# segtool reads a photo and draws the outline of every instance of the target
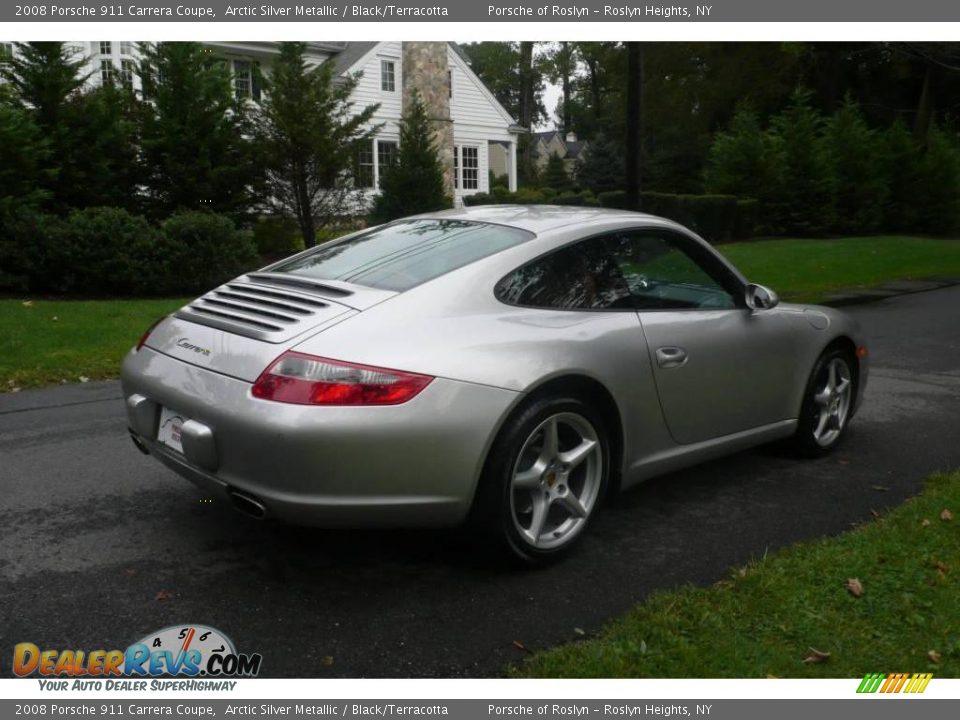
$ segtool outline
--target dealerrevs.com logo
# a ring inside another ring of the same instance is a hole
[[[40,676],[46,678],[88,678],[93,679],[179,677],[255,677],[260,670],[263,655],[238,653],[232,641],[217,629],[199,624],[186,624],[168,627],[147,636],[123,650],[117,649],[107,650],[43,649],[30,642],[19,643],[14,647],[13,672],[18,677]],[[142,689],[115,682],[108,689]]]

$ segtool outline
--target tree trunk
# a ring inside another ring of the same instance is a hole
[[[533,68],[533,42],[520,42],[520,85],[519,124],[528,131],[528,135],[519,142],[521,174],[528,182],[533,175],[533,149],[534,145],[529,134],[532,130],[534,97]]]
[[[306,176],[304,169],[298,169],[295,190],[297,201],[297,218],[305,248],[310,248],[316,246],[316,229],[312,211],[312,204],[308,193]]]
[[[572,62],[571,63],[572,52],[569,42],[562,42],[561,47],[562,69],[562,93],[563,103],[562,128],[565,133],[570,132],[571,128],[570,106]]]
[[[641,117],[642,67],[642,45],[638,42],[627,42],[628,62],[627,92],[625,177],[626,181],[626,204],[629,209],[640,209],[641,173]]]
[[[934,111],[934,91],[933,86],[936,80],[937,64],[926,59],[926,66],[922,88],[917,107],[914,124],[913,133],[914,141],[920,146],[926,146],[927,137]]]

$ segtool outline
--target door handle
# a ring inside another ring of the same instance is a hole
[[[676,368],[684,366],[688,360],[687,352],[681,347],[668,346],[660,348],[656,350],[656,357],[658,366],[665,369]]]

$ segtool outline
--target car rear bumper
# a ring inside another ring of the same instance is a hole
[[[284,404],[253,398],[250,383],[189,364],[145,347],[126,356],[121,376],[131,434],[142,449],[213,496],[226,497],[249,514],[260,514],[287,522],[328,527],[411,526],[455,525],[466,517],[491,439],[518,395],[514,391],[438,378],[407,404],[384,407],[316,407]],[[159,414],[164,406],[192,421],[184,424],[182,453],[158,441]]]

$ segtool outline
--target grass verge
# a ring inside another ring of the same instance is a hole
[[[960,532],[951,514],[960,514],[960,471],[930,477],[923,493],[874,521],[837,537],[799,544],[738,570],[710,588],[687,587],[657,593],[591,639],[539,653],[511,671],[514,676],[562,678],[571,677],[861,677],[869,672],[930,672],[939,677],[960,677]],[[847,586],[851,578],[860,582],[863,592],[858,598]],[[811,648],[830,655],[813,662]]]
[[[878,286],[886,281],[951,276],[960,278],[960,240],[893,236],[865,237],[826,239],[788,239],[726,244],[717,247],[752,281],[768,285],[788,301],[815,302],[831,291]]]
[[[165,299],[159,300],[72,301],[22,300],[0,300],[0,392],[49,384],[116,377],[121,359],[152,322],[184,304],[184,300]]]

